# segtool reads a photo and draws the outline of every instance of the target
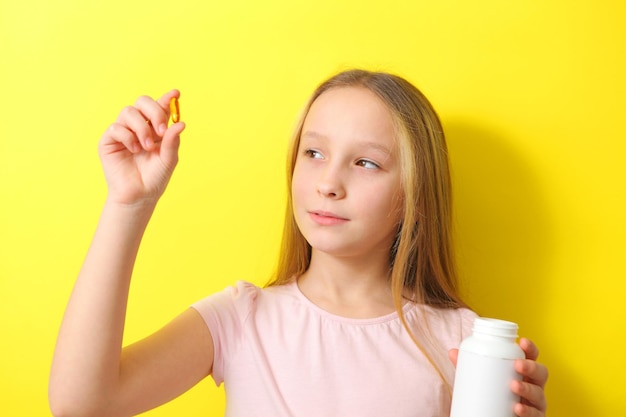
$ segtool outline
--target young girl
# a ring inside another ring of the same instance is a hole
[[[57,342],[50,381],[50,403],[55,416],[130,416],[151,409],[180,395],[208,375],[226,388],[228,416],[448,416],[457,349],[462,339],[470,334],[474,315],[458,296],[451,238],[450,180],[445,140],[438,117],[425,97],[412,84],[394,75],[356,70],[341,73],[324,82],[312,95],[295,132],[289,157],[289,195],[280,262],[275,279],[264,289],[242,282],[200,301],[150,337],[122,349],[122,338],[131,273],[142,235],[176,165],[182,122],[167,126],[169,100],[180,93],[172,90],[156,101],[142,96],[133,107],[126,107],[102,137],[99,150],[109,189],[98,228],[68,305]],[[513,410],[520,417],[545,415],[546,403],[543,388],[547,379],[547,368],[535,361],[538,351],[528,339],[519,341],[528,359],[516,361],[516,369],[525,379],[510,386],[522,399]]]

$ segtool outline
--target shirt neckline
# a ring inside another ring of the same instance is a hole
[[[313,302],[303,294],[298,285],[296,279],[290,283],[286,285],[289,289],[296,297],[300,302],[320,316],[342,323],[357,325],[368,325],[385,323],[395,321],[399,321],[399,316],[397,311],[396,311],[380,316],[368,318],[352,318],[332,313],[322,308]],[[414,305],[410,302],[406,302],[403,307],[403,313],[406,315]]]

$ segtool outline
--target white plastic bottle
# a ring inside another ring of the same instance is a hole
[[[511,390],[510,385],[514,379],[521,380],[521,376],[514,369],[514,361],[525,357],[524,353],[516,342],[518,325],[508,321],[486,318],[476,318],[473,325],[473,334],[462,341],[459,350],[452,400],[450,417],[514,417],[514,404],[519,401],[519,397],[515,396]]]

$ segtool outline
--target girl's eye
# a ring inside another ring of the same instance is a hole
[[[319,152],[313,149],[306,149],[304,152],[305,155],[310,158],[315,159],[322,159],[323,157],[323,155]]]
[[[367,169],[377,169],[381,167],[377,164],[371,161],[363,159],[361,159],[356,162],[356,165],[360,166]]]

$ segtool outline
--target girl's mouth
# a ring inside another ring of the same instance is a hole
[[[330,212],[320,211],[310,211],[309,215],[314,222],[321,225],[328,226],[333,225],[342,224],[350,220],[347,219],[336,214]]]

